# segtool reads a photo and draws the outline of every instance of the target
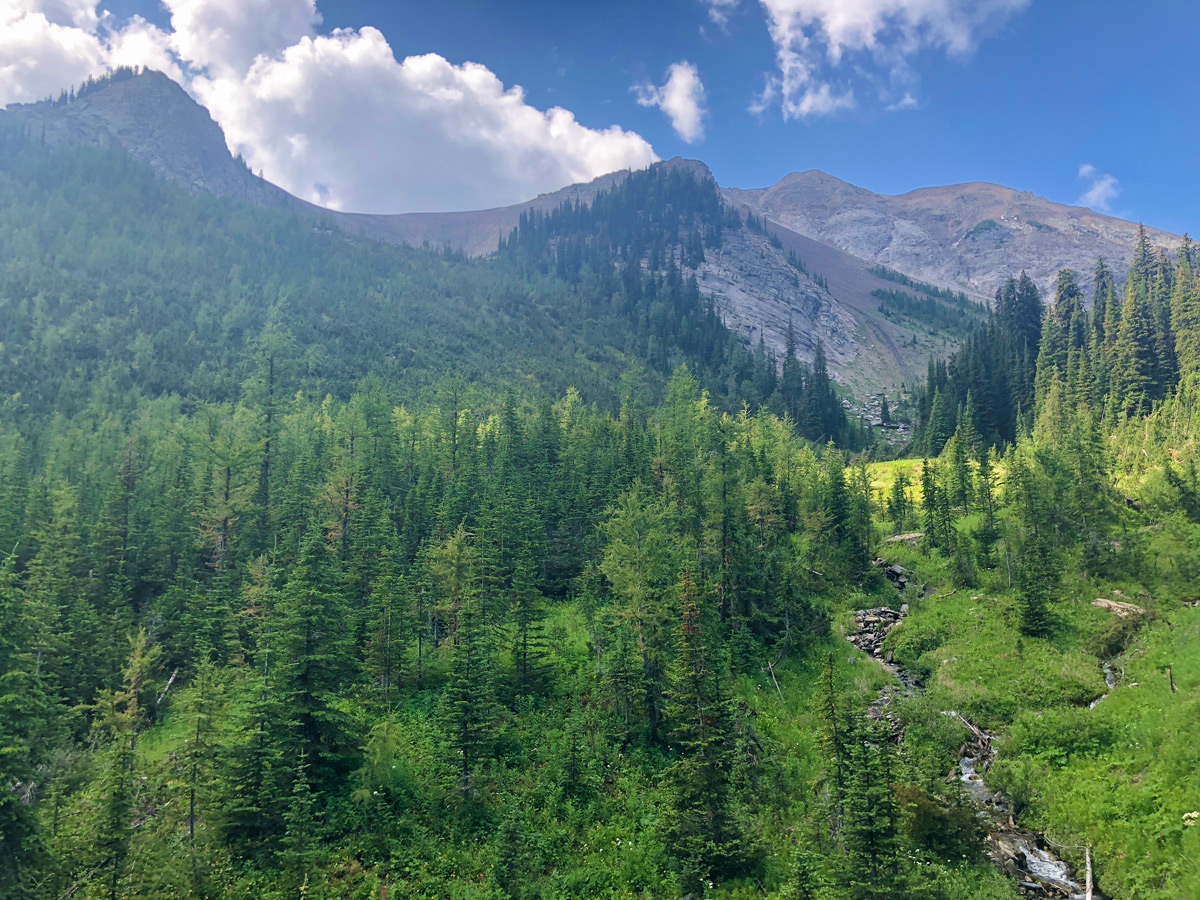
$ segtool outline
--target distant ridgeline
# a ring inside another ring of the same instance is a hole
[[[1113,273],[1102,259],[1096,262],[1094,296],[1089,310],[1070,270],[1060,272],[1053,302],[1047,315],[1040,292],[1028,277],[1010,278],[997,293],[987,324],[970,335],[961,349],[945,361],[931,360],[925,389],[918,398],[917,450],[936,456],[957,430],[977,434],[988,444],[1011,443],[1020,431],[1030,431],[1042,414],[1054,415],[1083,404],[1111,423],[1146,413],[1180,384],[1200,372],[1200,281],[1197,277],[1198,245],[1186,236],[1174,257],[1152,249],[1143,230],[1139,232],[1132,264],[1120,293]]]
[[[745,404],[792,412],[802,435],[857,448],[871,439],[859,421],[847,422],[825,373],[748,348],[731,333],[683,267],[695,266],[738,218],[726,210],[711,181],[661,166],[629,177],[591,203],[525,216],[493,259],[475,260],[364,241],[288,213],[185,192],[118,150],[42,146],[36,137],[0,125],[0,311],[0,410],[11,422],[83,410],[101,385],[114,409],[130,413],[139,400],[169,394],[217,400],[233,399],[251,373],[265,331],[287,332],[294,351],[285,368],[289,387],[347,397],[364,375],[375,375],[409,398],[454,370],[475,382],[562,394],[570,385],[610,410],[620,405],[620,373],[637,369],[655,397],[678,365],[690,365],[718,404],[733,409]]]
[[[738,215],[722,201],[715,182],[679,167],[657,166],[632,175],[595,197],[590,205],[567,202],[553,211],[525,213],[509,238],[500,242],[499,256],[513,260],[521,273],[551,273],[572,284],[590,286],[594,297],[635,323],[635,332],[646,339],[645,358],[655,367],[665,371],[667,348],[680,347],[703,375],[703,383],[725,385],[718,393],[755,407],[765,404],[778,415],[787,414],[803,436],[819,442],[830,440],[854,450],[872,442],[863,422],[848,420],[834,392],[823,348],[819,344],[811,367],[797,359],[795,334],[790,329],[782,361],[760,343],[753,351],[725,327],[710,298],[702,298],[692,271],[704,261],[706,249],[720,248],[725,230],[744,227]],[[751,212],[747,225],[757,221]]]

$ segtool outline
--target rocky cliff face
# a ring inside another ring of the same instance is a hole
[[[138,75],[110,81],[65,104],[52,101],[10,105],[0,115],[1,119],[25,128],[31,135],[42,138],[47,145],[91,145],[121,148],[150,166],[160,176],[178,182],[191,191],[241,199],[261,205],[314,211],[318,210],[255,175],[228,151],[223,133],[206,109],[195,102],[181,87],[162,73],[148,70]]]
[[[706,260],[693,271],[703,294],[713,297],[727,327],[755,346],[761,339],[767,348],[783,358],[789,323],[795,332],[798,357],[811,362],[819,340],[823,342],[832,372],[840,379],[856,360],[860,349],[856,341],[858,327],[853,316],[832,293],[789,264],[785,256],[762,235],[743,228],[727,233],[721,248],[706,250]]]
[[[1029,193],[991,184],[979,183],[927,188],[896,196],[878,195],[818,171],[790,174],[772,187],[753,190],[726,189],[726,196],[791,231],[838,247],[856,256],[938,285],[959,288],[989,297],[1009,275],[1025,269],[1045,292],[1052,292],[1059,268],[1072,268],[1088,294],[1097,255],[1121,273],[1131,258],[1137,225],[1081,208],[1057,204]],[[1175,247],[1179,237],[1149,228],[1150,239],[1159,246]]]

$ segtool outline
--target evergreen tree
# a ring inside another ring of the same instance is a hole
[[[736,873],[745,854],[744,839],[732,808],[733,800],[731,787],[732,753],[728,701],[723,684],[727,677],[719,654],[706,638],[706,628],[690,569],[684,568],[680,586],[680,625],[667,694],[667,719],[673,724],[671,735],[680,755],[666,772],[670,813],[665,831],[665,839],[678,864],[684,890],[703,893],[706,880],[718,880]]]
[[[381,575],[375,579],[371,592],[368,611],[369,629],[364,668],[372,678],[385,706],[390,706],[397,693],[405,654],[408,650],[408,639],[413,626],[411,618],[413,602],[407,582],[400,572],[398,552],[385,549],[381,563]]]
[[[6,862],[0,869],[0,898],[33,897],[33,866],[38,861],[41,849],[41,837],[32,801],[40,778],[36,767],[46,758],[46,747],[51,736],[52,700],[46,693],[37,655],[33,652],[35,622],[17,584],[14,556],[10,554],[0,565],[0,749],[0,839]]]
[[[295,720],[295,732],[285,744],[304,756],[314,784],[324,784],[347,772],[353,761],[354,745],[351,722],[336,700],[341,692],[356,681],[357,665],[350,648],[347,610],[333,571],[333,561],[320,523],[314,519],[309,526],[299,555],[280,594],[275,635],[275,663],[280,669],[276,685]]]
[[[911,514],[911,502],[908,492],[910,481],[907,474],[903,472],[897,472],[894,478],[887,502],[887,512],[897,532],[903,531]]]
[[[457,761],[458,787],[464,805],[469,804],[478,797],[477,776],[487,758],[496,727],[496,715],[491,654],[486,628],[481,618],[477,590],[471,580],[461,586],[450,677],[446,698],[449,733]]]
[[[1185,243],[1185,247],[1180,251],[1178,271],[1175,280],[1170,301],[1172,329],[1175,339],[1175,353],[1181,380],[1200,372],[1200,281],[1190,261],[1195,252],[1189,252],[1189,245]]]
[[[293,770],[291,795],[284,818],[284,830],[277,855],[279,863],[292,887],[299,897],[320,896],[311,883],[317,852],[316,848],[318,839],[315,833],[317,796],[313,793],[307,757],[301,753],[296,759]]]
[[[543,600],[535,584],[529,552],[527,548],[518,559],[514,573],[512,590],[513,594],[512,617],[514,628],[515,689],[518,695],[527,695],[538,690],[542,677],[541,657],[544,651],[542,636]]]
[[[1120,324],[1112,353],[1112,389],[1120,409],[1132,416],[1148,411],[1158,393],[1160,386],[1155,382],[1158,368],[1154,323],[1146,282],[1136,278],[1131,270],[1121,311]]]
[[[1098,257],[1096,263],[1093,280],[1092,328],[1102,344],[1107,344],[1106,330],[1109,323],[1109,310],[1116,302],[1116,291],[1114,279],[1111,271],[1102,258]]]
[[[839,693],[836,683],[834,657],[831,652],[824,657],[816,697],[816,711],[821,723],[822,750],[830,773],[829,780],[832,786],[835,818],[840,818],[849,779],[850,753],[850,736],[839,705]]]
[[[656,498],[643,498],[642,488],[634,487],[619,499],[604,527],[608,542],[600,568],[611,584],[617,599],[616,617],[634,636],[641,667],[640,693],[650,739],[656,740],[662,712],[662,695],[667,653],[665,627],[671,612],[668,596],[674,580],[680,548],[668,527],[669,516],[664,504]]]
[[[1021,630],[1025,635],[1041,637],[1047,635],[1051,629],[1050,604],[1059,577],[1055,556],[1047,540],[1039,531],[1035,531],[1027,538],[1022,550],[1017,585],[1021,617]]]
[[[899,846],[899,812],[892,785],[894,766],[892,746],[881,726],[864,718],[857,721],[850,737],[850,775],[846,797],[843,839],[848,857],[848,887],[854,900],[895,900],[906,895],[900,879]]]

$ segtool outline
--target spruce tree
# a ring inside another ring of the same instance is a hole
[[[849,893],[856,900],[897,900],[906,894],[900,882],[899,837],[900,815],[893,788],[894,752],[884,725],[862,718],[857,719],[850,737],[850,772],[845,805],[843,839],[848,857],[847,864]]]
[[[401,573],[398,551],[389,549],[383,552],[380,564],[380,574],[373,582],[367,613],[368,623],[368,637],[365,659],[365,669],[372,679],[385,707],[389,707],[396,696],[412,629],[413,599],[407,581]]]
[[[690,569],[685,568],[680,582],[680,623],[667,693],[667,717],[672,726],[671,736],[680,756],[666,772],[670,812],[665,831],[666,842],[676,860],[684,890],[704,894],[706,880],[719,880],[735,873],[745,853],[743,833],[733,811],[733,798],[730,779],[733,766],[729,706],[724,684],[728,677],[717,649],[706,636],[707,630]]]
[[[1181,250],[1178,271],[1172,291],[1171,306],[1172,327],[1175,339],[1175,353],[1181,380],[1200,372],[1200,280],[1192,266],[1190,254]]]
[[[1050,633],[1052,621],[1049,607],[1059,577],[1056,558],[1051,546],[1041,530],[1034,530],[1026,539],[1022,548],[1017,583],[1022,633],[1028,636],[1043,637]]]
[[[469,807],[478,796],[476,780],[487,758],[496,727],[496,707],[494,697],[494,673],[491,666],[492,656],[488,632],[481,618],[477,594],[473,584],[466,584],[462,592],[451,665],[450,681],[446,694],[448,728],[456,762],[458,788],[464,807]]]
[[[278,618],[275,628],[275,663],[279,672],[277,687],[296,722],[296,730],[288,744],[304,756],[314,785],[321,785],[347,772],[352,764],[354,752],[351,721],[338,702],[339,693],[357,681],[357,663],[351,652],[348,609],[342,597],[322,525],[314,517],[307,530],[299,556],[278,599]]]
[[[849,749],[850,739],[839,703],[839,692],[836,681],[834,655],[830,653],[824,656],[815,699],[816,712],[821,724],[821,738],[823,755],[829,772],[828,780],[832,787],[835,818],[840,818],[849,776],[850,754]]]
[[[14,569],[15,557],[10,554],[0,565],[0,749],[0,846],[7,861],[0,869],[0,897],[32,897],[33,866],[40,855],[41,837],[34,805],[30,803],[39,782],[38,765],[47,757],[47,746],[51,737],[52,699],[46,693],[37,655],[32,650],[36,623],[18,586]]]
[[[1093,280],[1092,328],[1103,345],[1106,341],[1105,330],[1108,323],[1108,314],[1109,306],[1115,302],[1116,292],[1112,273],[1104,261],[1102,257],[1097,257]]]
[[[1112,353],[1112,390],[1120,409],[1129,415],[1137,415],[1149,410],[1160,388],[1155,380],[1158,367],[1154,323],[1146,284],[1135,278],[1131,271],[1122,306],[1120,324]]]

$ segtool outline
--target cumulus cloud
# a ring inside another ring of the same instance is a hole
[[[193,66],[207,69],[215,74],[244,73],[258,56],[276,54],[312,33],[321,20],[314,0],[162,0],[171,15],[172,45],[179,56]]]
[[[956,56],[971,54],[980,38],[998,22],[1027,5],[1030,0],[761,0],[776,53],[777,69],[751,108],[760,112],[777,102],[785,119],[824,115],[856,105],[857,99],[852,81],[866,80],[888,105],[897,109],[912,108],[918,101],[906,87],[915,81],[909,61],[923,50],[939,49]],[[904,96],[894,99],[903,90]]]
[[[501,205],[620,169],[645,167],[657,159],[648,141],[619,127],[588,128],[564,108],[538,109],[527,102],[521,87],[507,87],[485,66],[471,62],[455,65],[435,53],[397,60],[382,33],[370,27],[317,34],[320,16],[313,0],[163,0],[172,18],[166,32],[136,17],[119,24],[93,0],[0,0],[0,103],[40,99],[116,65],[145,65],[168,72],[204,104],[226,133],[230,148],[267,177],[298,196],[332,207],[366,212],[433,211]]]
[[[1091,208],[1101,212],[1111,212],[1111,204],[1120,192],[1119,180],[1110,174],[1099,171],[1094,165],[1084,164],[1079,167],[1078,177],[1089,184],[1077,201],[1077,205]]]
[[[666,82],[661,86],[645,83],[633,86],[639,105],[660,108],[668,117],[676,133],[687,143],[696,143],[704,139],[705,99],[705,90],[697,68],[686,60],[673,64],[668,70]]]
[[[98,23],[93,4],[69,2],[38,2],[34,0],[0,0],[0,102],[36,100],[104,69],[105,49],[94,35]]]
[[[360,210],[443,209],[502,204],[622,168],[646,166],[656,159],[648,142],[615,126],[602,131],[583,127],[567,109],[538,110],[527,103],[520,88],[506,88],[488,68],[471,62],[457,67],[435,53],[396,61],[382,33],[371,27],[301,39],[277,57],[259,57],[245,76],[195,80],[193,89],[226,130],[229,143],[277,183],[300,196],[333,207]]]

